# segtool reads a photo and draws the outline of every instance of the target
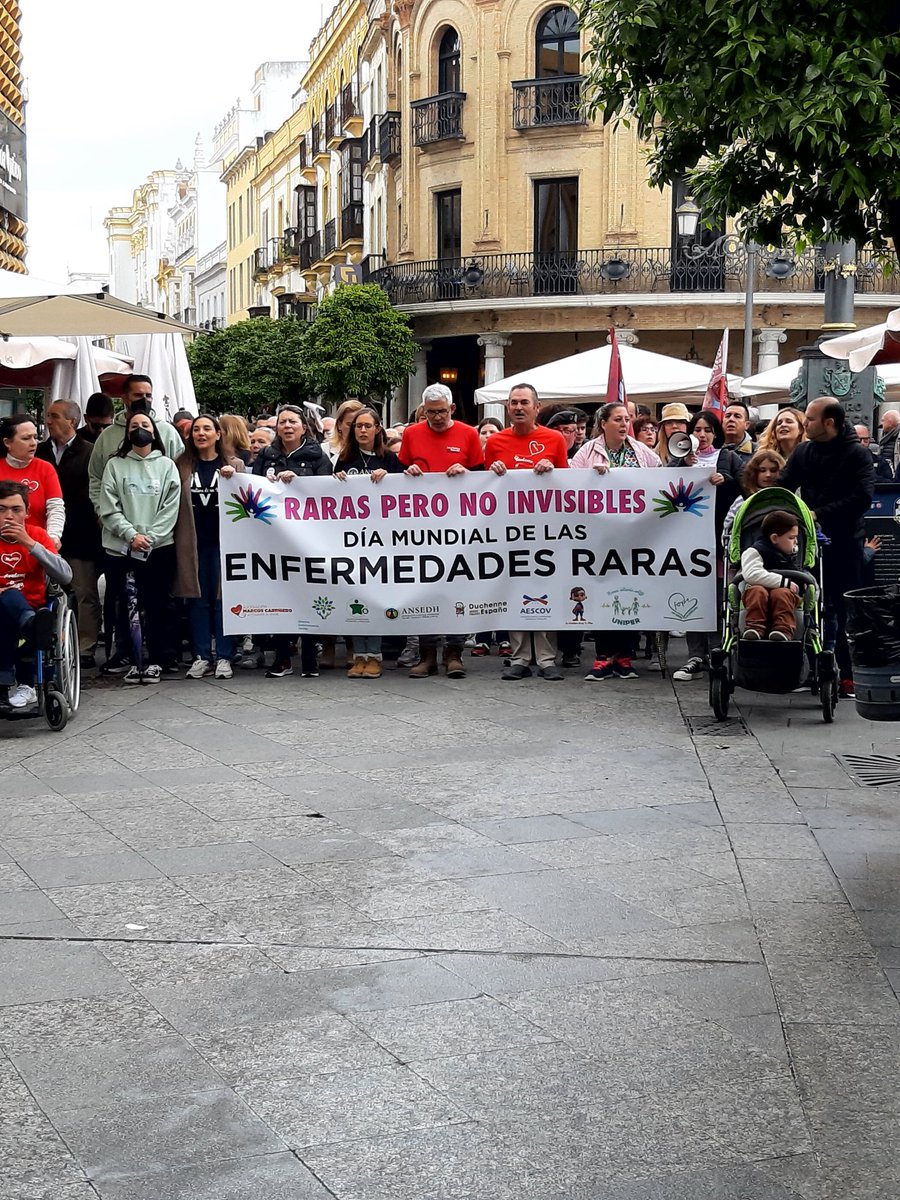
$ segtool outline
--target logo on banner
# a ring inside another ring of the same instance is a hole
[[[612,620],[613,624],[624,626],[635,626],[641,623],[641,610],[651,606],[643,601],[644,592],[636,589],[622,588],[608,594],[607,598],[602,607],[606,609],[612,608]]]
[[[268,498],[264,499],[261,487],[255,490],[248,484],[226,501],[225,508],[233,523],[249,518],[261,521],[266,524],[270,524],[276,519],[276,514],[273,501]]]
[[[399,610],[392,607],[385,610],[385,617],[390,620],[394,620],[398,619],[399,615]]]
[[[335,603],[331,600],[325,597],[320,596],[315,599],[311,606],[314,612],[323,620],[327,619],[335,610]]]
[[[434,619],[440,616],[441,610],[440,605],[433,605],[429,606],[416,606],[406,607],[402,609],[400,614],[402,619]]]
[[[571,588],[569,599],[572,604],[572,617],[565,623],[570,624],[587,624],[585,616],[585,603],[587,596],[585,589],[578,587]]]
[[[466,614],[466,608],[464,602],[456,602],[454,605],[454,612],[457,617],[464,617]]]
[[[689,598],[678,592],[668,596],[668,606],[670,615],[675,619],[682,622],[686,622],[697,618],[695,614],[699,604],[697,598]]]
[[[653,500],[658,516],[665,517],[680,512],[698,516],[707,510],[706,494],[701,484],[696,481],[685,482],[683,478],[676,483],[670,483],[667,489],[662,490]]]
[[[368,615],[369,611],[365,605],[357,600],[347,604],[352,617],[363,617]]]
[[[468,608],[468,615],[471,617],[491,617],[508,614],[509,606],[506,601],[493,601],[495,602],[477,603],[469,603]]]
[[[292,615],[293,609],[289,607],[257,606],[246,606],[238,604],[230,607],[230,612],[235,616],[241,618],[266,616],[275,615]]]
[[[552,608],[549,596],[547,593],[536,596],[532,596],[528,594],[523,594],[522,599],[522,606],[520,610],[520,616],[530,616],[536,619],[541,619],[550,613]]]

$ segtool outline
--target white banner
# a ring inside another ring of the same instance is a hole
[[[328,477],[296,479],[289,486],[242,474],[220,482],[220,516],[225,633],[299,633],[441,634],[529,628],[703,630],[716,628],[714,490],[698,472],[631,468],[599,476],[591,470],[556,471],[543,477],[521,470],[499,477],[488,470],[455,477],[390,475],[376,485],[365,475],[341,481]]]

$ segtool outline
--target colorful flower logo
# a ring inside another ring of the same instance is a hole
[[[251,485],[244,486],[230,499],[226,501],[225,508],[233,523],[249,518],[261,521],[266,524],[270,524],[277,518],[272,499],[264,499],[261,488],[254,490]]]
[[[667,489],[660,492],[653,502],[660,517],[664,517],[679,512],[698,516],[707,510],[706,494],[701,486],[695,480],[685,484],[684,479],[679,479],[677,483],[670,483]]]

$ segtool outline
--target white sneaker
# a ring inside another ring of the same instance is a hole
[[[203,658],[197,657],[189,668],[186,673],[186,678],[199,679],[209,676],[213,674],[213,669],[209,661]]]
[[[145,683],[155,684],[160,682],[162,675],[162,671],[160,665],[151,664],[145,669],[143,679]]]
[[[8,699],[9,704],[12,708],[21,709],[35,705],[37,702],[37,694],[35,688],[29,685],[20,684],[10,689]]]
[[[673,673],[672,677],[674,681],[684,682],[695,681],[701,678],[707,670],[707,664],[701,657],[690,657],[683,667]]]
[[[228,659],[219,659],[216,664],[215,673],[215,678],[220,679],[229,679],[233,677],[233,671],[231,663]]]

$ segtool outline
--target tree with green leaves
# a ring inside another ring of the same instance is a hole
[[[828,225],[831,237],[884,246],[889,235],[900,248],[900,9],[884,0],[655,0],[579,0],[586,55],[586,92],[591,111],[608,121],[629,120],[649,145],[650,180],[660,188],[683,175],[709,223],[734,215],[743,237],[764,244],[823,241]]]
[[[384,291],[376,285],[342,285],[319,306],[317,314],[307,331],[304,342],[304,374],[308,392],[331,402],[337,402],[349,396],[383,403],[408,377],[412,370],[416,344],[408,319],[393,309]]]
[[[302,359],[306,327],[295,319],[258,317],[236,323],[209,335],[201,335],[190,344],[187,351],[199,408],[217,412],[228,411],[247,414],[264,409],[271,410],[280,403],[300,400],[306,396]]]

